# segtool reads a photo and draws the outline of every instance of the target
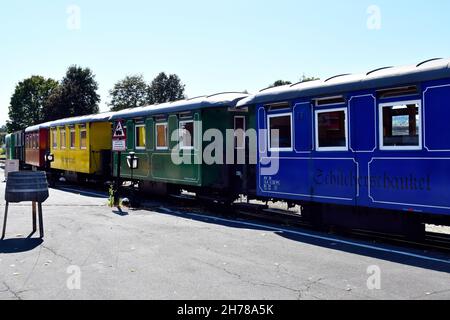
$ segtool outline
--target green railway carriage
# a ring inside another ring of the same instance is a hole
[[[20,160],[20,164],[21,168],[24,164],[25,160],[24,137],[24,131],[19,131],[6,135],[5,137],[6,159],[11,160]]]
[[[120,174],[121,178],[139,181],[142,189],[151,193],[166,194],[176,194],[183,190],[187,190],[203,196],[213,197],[219,195],[225,198],[233,198],[245,184],[241,179],[245,179],[238,166],[231,164],[210,163],[203,158],[204,150],[216,139],[212,138],[208,141],[204,141],[204,134],[212,128],[216,133],[220,132],[223,138],[218,144],[222,144],[223,154],[219,155],[220,149],[210,153],[226,162],[226,152],[227,148],[226,135],[228,129],[247,129],[251,121],[247,110],[237,110],[235,107],[238,101],[249,95],[241,93],[222,93],[217,95],[199,97],[175,102],[126,110],[115,113],[111,119],[115,126],[119,120],[124,123],[127,137],[127,151],[121,154],[121,167]],[[117,177],[118,153],[115,153],[113,158],[114,176]],[[130,160],[130,154],[134,154],[137,158],[135,165]],[[240,146],[232,145],[233,150]]]
[[[13,160],[15,157],[15,137],[11,134],[9,134],[5,136],[5,140],[6,158],[8,160]]]

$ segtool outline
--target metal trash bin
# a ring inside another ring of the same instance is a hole
[[[49,195],[48,185],[46,175],[44,172],[13,172],[9,174],[8,179],[6,186],[5,198],[6,202],[13,203],[17,203],[29,201],[32,202],[43,203],[48,199]]]
[[[42,203],[48,199],[49,193],[47,180],[45,172],[13,172],[8,175],[6,187],[5,196],[6,204],[2,240],[5,236],[7,219],[8,213],[9,203],[32,202],[33,216],[33,233],[36,232],[37,227],[36,226],[37,219],[36,214],[36,204],[38,204],[40,235],[42,239],[44,235],[42,211]]]

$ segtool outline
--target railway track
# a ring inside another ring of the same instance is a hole
[[[426,232],[424,241],[420,241],[410,240],[400,236],[390,235],[388,234],[376,233],[364,230],[351,230],[345,233],[349,235],[348,236],[360,238],[363,240],[370,240],[379,243],[395,245],[404,247],[426,251],[432,251],[441,253],[450,254],[450,235],[441,234],[437,234],[429,232]]]
[[[253,211],[248,210],[249,206],[245,209],[239,206],[234,211],[241,216],[265,221],[308,230],[321,232],[325,232],[336,235],[376,243],[394,245],[408,248],[421,250],[427,252],[436,252],[450,255],[450,235],[441,233],[430,232],[426,232],[424,240],[420,241],[410,240],[402,236],[356,229],[348,229],[329,227],[317,228],[310,223],[302,219],[301,214],[295,214],[289,211],[285,211],[278,209],[265,209]]]
[[[323,232],[331,234],[374,243],[393,245],[419,250],[426,252],[436,252],[450,255],[450,234],[444,234],[432,232],[426,232],[425,237],[423,241],[414,241],[401,236],[356,229],[348,229],[329,227],[318,228],[313,226],[310,222],[304,220],[300,214],[286,210],[271,208],[265,205],[242,203],[235,203],[232,208],[232,218],[243,218],[260,221],[318,232]],[[211,215],[231,217],[227,209],[220,206],[208,206],[199,211],[207,217]],[[171,201],[177,203],[195,205],[197,200],[193,197],[172,197]]]
[[[425,232],[425,237],[423,241],[417,241],[408,239],[402,236],[370,231],[367,230],[335,228],[331,227],[327,228],[329,230],[319,230],[307,222],[303,221],[301,217],[297,217],[297,221],[294,221],[296,217],[292,217],[287,223],[291,222],[295,226],[317,231],[326,231],[337,235],[341,235],[346,237],[357,238],[365,241],[369,241],[377,243],[394,245],[427,251],[434,251],[442,253],[450,254],[450,235],[430,232]],[[286,222],[286,217],[281,220]]]

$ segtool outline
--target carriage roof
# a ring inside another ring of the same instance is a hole
[[[339,75],[323,80],[319,80],[304,82],[278,87],[263,89],[258,93],[238,102],[237,107],[242,107],[255,104],[285,101],[303,97],[318,97],[327,95],[340,94],[347,92],[351,92],[376,88],[384,88],[446,78],[450,78],[450,59],[431,59],[415,65],[396,67],[388,67],[380,68],[361,74],[347,74]]]
[[[37,131],[41,129],[46,129],[54,127],[70,125],[81,124],[100,122],[108,122],[110,118],[113,113],[111,112],[102,113],[96,114],[69,118],[52,121],[30,127],[26,129],[26,132],[32,132]]]
[[[147,106],[124,110],[117,112],[112,115],[111,120],[114,120],[130,118],[138,118],[147,116],[158,115],[169,113],[177,113],[190,111],[200,109],[219,107],[235,107],[238,102],[239,101],[249,96],[250,94],[230,92],[226,92],[207,96],[203,96],[179,101]]]

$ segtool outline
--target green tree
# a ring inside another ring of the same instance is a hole
[[[109,92],[111,99],[108,104],[112,111],[117,111],[130,108],[134,108],[142,106],[146,104],[148,100],[148,87],[142,75],[137,75],[133,76],[128,76],[123,79],[119,81],[115,84],[113,89]]]
[[[155,104],[175,101],[185,99],[185,86],[180,79],[176,74],[172,74],[168,76],[163,72],[156,77],[150,85],[148,89],[148,102],[151,104]]]
[[[320,78],[312,77],[308,77],[303,74],[300,80],[300,82],[307,82],[311,81],[320,80]]]
[[[0,127],[0,148],[4,148],[3,147],[5,143],[5,136],[7,135],[8,131],[7,127],[8,126],[4,125]],[[0,152],[1,154],[1,149]]]
[[[269,86],[272,87],[276,87],[280,86],[289,85],[293,83],[289,81],[280,80],[275,81],[272,85]]]
[[[286,85],[290,85],[293,83],[289,81],[279,80],[278,80],[273,83],[273,84],[269,86],[270,88],[275,87],[277,87]],[[308,77],[304,75],[303,74],[299,81],[299,83],[307,82],[316,80],[320,80],[319,78],[313,77]]]
[[[74,65],[69,68],[59,87],[49,97],[46,102],[46,121],[56,120],[61,118],[94,114],[99,112],[99,106],[100,98],[97,93],[98,85],[95,79],[95,76],[89,68],[84,68]]]
[[[58,84],[55,80],[46,78],[39,76],[33,76],[17,84],[15,91],[11,98],[9,109],[9,120],[7,124],[8,131],[13,132],[45,121],[46,110],[45,109],[45,103],[47,99],[57,88]]]

